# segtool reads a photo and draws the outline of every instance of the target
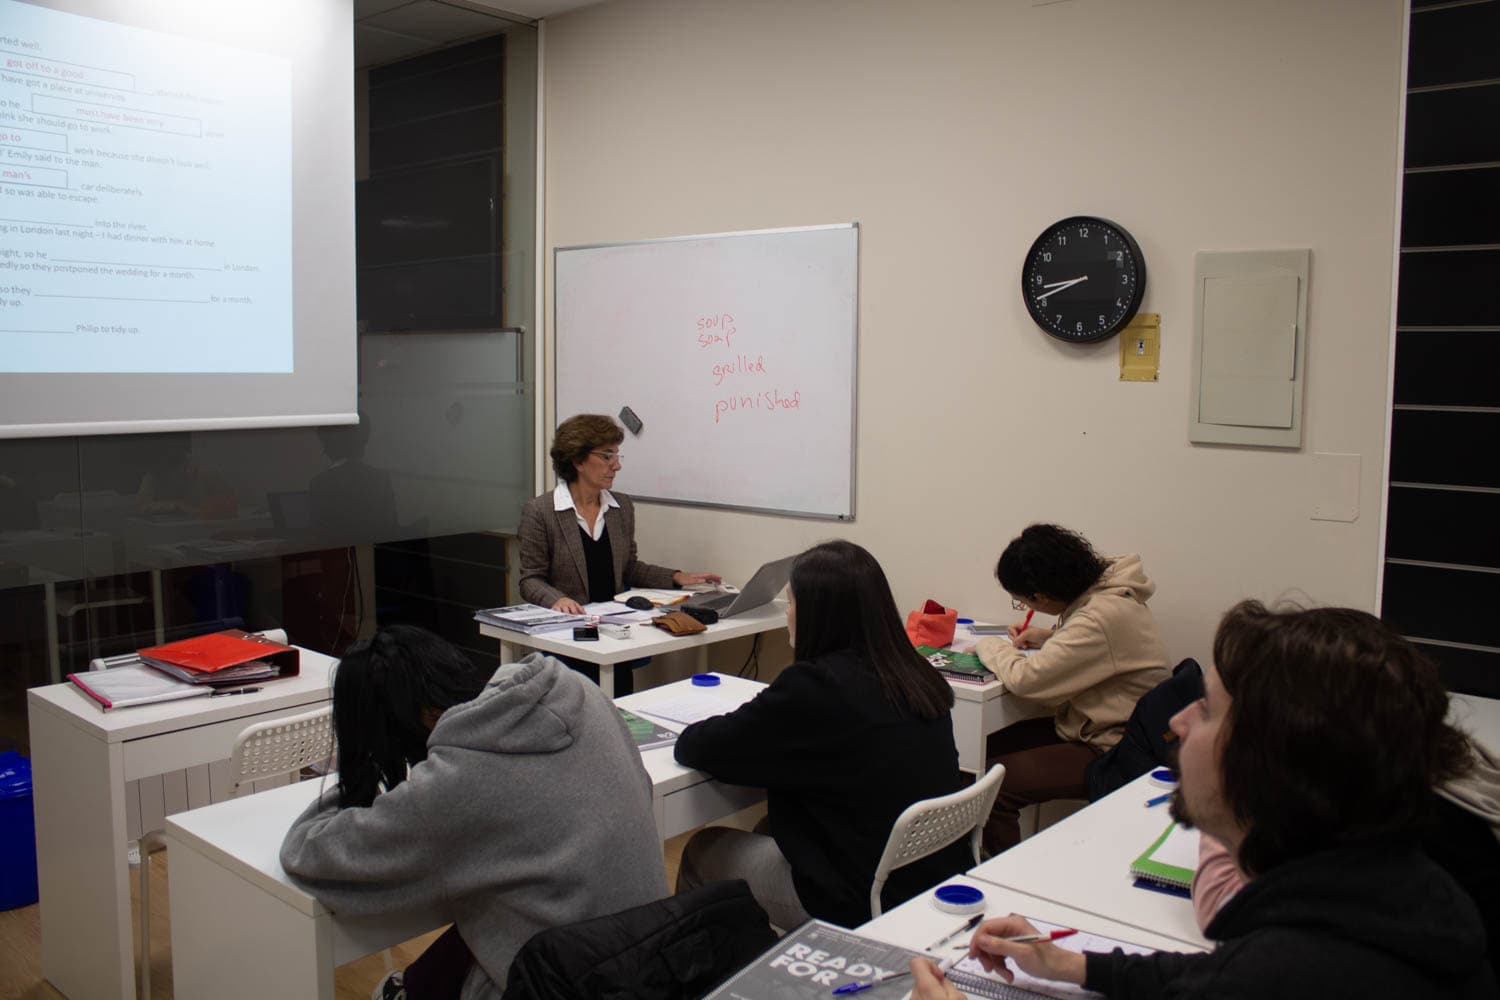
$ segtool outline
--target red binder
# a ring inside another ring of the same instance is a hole
[[[277,643],[260,636],[240,630],[232,629],[138,650],[143,661],[159,661],[198,674],[210,674],[254,661],[262,661],[279,668],[279,677],[295,676],[300,672],[299,652],[296,648]]]

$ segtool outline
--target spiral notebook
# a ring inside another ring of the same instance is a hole
[[[1026,1000],[1037,997],[1070,1000],[1077,998],[1093,998],[1101,995],[1080,986],[1035,978],[1010,965],[1015,981],[1009,984],[998,975],[985,971],[977,960],[965,958],[948,971],[947,978],[969,995],[1000,1000]],[[1090,952],[1108,953],[1118,948],[1127,954],[1150,954],[1152,949],[1090,933],[1080,932],[1055,942],[1056,946],[1075,953]],[[1042,933],[1058,929],[1060,925],[1032,919],[1031,923]]]
[[[1173,823],[1130,865],[1130,872],[1135,878],[1152,884],[1186,891],[1190,889],[1197,864],[1199,848],[1199,833]]]

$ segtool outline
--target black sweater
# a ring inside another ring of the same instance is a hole
[[[1484,932],[1473,903],[1442,869],[1414,848],[1371,848],[1328,851],[1289,862],[1255,878],[1226,903],[1206,929],[1207,936],[1220,942],[1215,952],[1199,955],[1164,953],[1148,956],[1088,953],[1087,986],[1115,998],[1175,997],[1294,1000],[1328,1000],[1335,997],[1468,1000],[1498,996],[1485,951]]]
[[[956,791],[961,785],[949,713],[927,722],[891,705],[873,670],[849,651],[791,664],[766,690],[734,712],[688,726],[675,745],[676,760],[727,782],[767,788],[770,832],[790,864],[800,901],[810,915],[851,928],[869,919],[869,894],[875,869],[897,815],[914,801]],[[890,907],[973,865],[966,837],[945,849],[890,874],[881,902]]]

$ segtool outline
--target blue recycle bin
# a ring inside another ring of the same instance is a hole
[[[39,898],[33,807],[31,762],[14,751],[0,753],[0,911],[35,904]]]

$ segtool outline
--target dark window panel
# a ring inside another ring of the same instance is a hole
[[[1481,244],[1500,244],[1500,168],[1478,169],[1407,174],[1404,178],[1401,245],[1405,247],[1450,246]]]
[[[1491,2],[1444,8],[1427,12],[1410,19],[1408,86],[1412,88],[1487,80],[1500,79],[1500,3]]]
[[[372,132],[370,136],[370,160],[372,177],[393,169],[455,158],[471,158],[479,154],[498,154],[502,145],[503,115],[499,105],[474,108]]]
[[[504,53],[505,36],[498,34],[461,45],[437,50],[372,69],[370,75],[372,87],[385,86],[441,72],[457,62],[466,62]]]
[[[500,102],[503,94],[504,63],[500,52],[468,52],[473,46],[450,50],[460,61],[427,73],[390,80],[376,77],[378,71],[371,74],[370,128],[380,129],[414,119],[429,116],[439,109],[464,107],[475,104]]]
[[[1418,643],[1418,648],[1437,664],[1445,684],[1451,691],[1488,698],[1500,698],[1500,653]]]
[[[1397,404],[1463,406],[1500,406],[1500,331],[1442,331],[1398,332],[1395,371],[1394,399]]]
[[[1391,564],[1386,564],[1381,617],[1402,635],[1500,648],[1500,617],[1493,612],[1500,600],[1500,574]]]
[[[1495,527],[1500,521],[1500,494],[1428,490],[1395,487],[1390,489],[1387,524],[1386,557],[1393,558],[1500,568],[1500,533]]]
[[[427,595],[435,599],[462,605],[474,609],[497,606],[505,603],[506,571],[504,566],[487,566],[462,561],[432,559],[405,552],[380,549],[375,556],[376,575],[382,588]]]
[[[1487,326],[1500,324],[1500,250],[1417,253],[1401,254],[1397,313],[1399,326]]]
[[[390,543],[381,547],[440,558],[461,560],[503,567],[507,565],[508,545],[514,541],[511,536],[489,532],[473,532],[429,538],[419,538]]]
[[[1500,162],[1500,131],[1492,124],[1500,119],[1500,85],[1485,86],[1409,94],[1407,98],[1405,164],[1408,168],[1471,163]]]
[[[497,156],[472,160],[446,163],[378,175],[357,185],[357,246],[360,266],[367,267],[393,263],[488,254],[497,244],[500,163]]]
[[[1500,487],[1500,464],[1494,457],[1500,454],[1500,413],[1398,411],[1392,414],[1390,481],[1485,487]]]

